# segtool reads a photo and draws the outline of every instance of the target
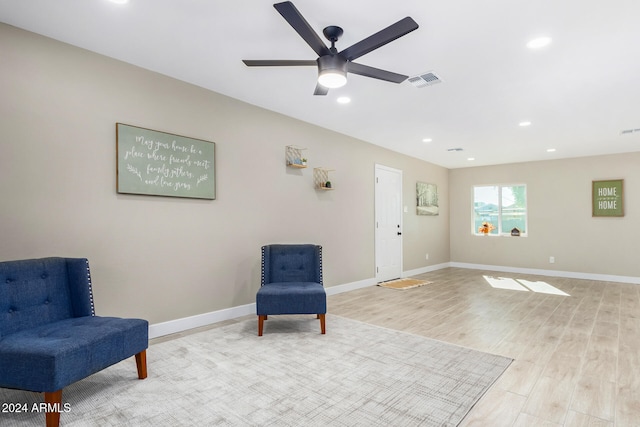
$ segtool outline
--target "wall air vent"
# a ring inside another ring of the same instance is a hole
[[[458,147],[459,148],[451,148],[447,149],[447,151],[452,152],[458,152],[463,151],[463,149]]]
[[[408,81],[417,88],[421,88],[433,85],[442,82],[442,79],[432,71],[422,73],[416,76],[410,77],[409,76]]]

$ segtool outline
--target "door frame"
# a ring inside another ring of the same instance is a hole
[[[404,210],[403,205],[403,171],[399,169],[393,168],[380,164],[376,163],[374,169],[374,253],[375,279],[379,280],[378,255],[378,240],[380,239],[378,229],[378,198],[379,198],[377,182],[378,180],[378,171],[381,170],[398,174],[400,179],[399,190],[400,203],[398,207],[399,211],[398,213],[399,217],[401,233],[404,231],[403,224],[403,214]],[[399,273],[398,277],[402,277],[403,269],[403,241],[404,235],[400,233],[399,258]]]

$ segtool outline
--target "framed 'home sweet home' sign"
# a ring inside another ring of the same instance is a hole
[[[612,180],[592,181],[592,217],[624,217],[623,192],[623,186],[624,180],[620,179]]]

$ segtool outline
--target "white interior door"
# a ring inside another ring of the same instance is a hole
[[[377,164],[375,170],[375,245],[376,267],[376,279],[380,282],[400,278],[402,271],[402,171]]]

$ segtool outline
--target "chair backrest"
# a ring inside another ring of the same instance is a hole
[[[35,259],[0,262],[0,337],[16,332],[72,317],[90,316],[95,315],[88,261],[82,258],[43,258]]]
[[[317,245],[309,244],[276,244],[272,245],[267,245],[262,247],[262,270],[261,285],[280,282],[313,282],[323,284],[322,271],[322,247]]]

